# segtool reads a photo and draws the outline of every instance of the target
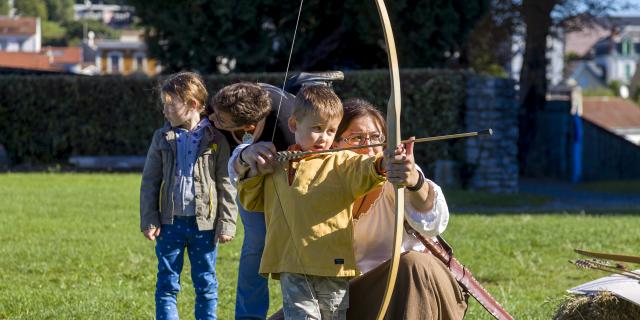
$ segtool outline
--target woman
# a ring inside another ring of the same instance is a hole
[[[393,184],[405,185],[405,219],[413,229],[426,237],[433,237],[443,232],[447,225],[449,216],[448,208],[440,187],[425,179],[421,171],[415,164],[413,156],[413,142],[406,145],[406,159],[393,161],[387,168],[387,182],[381,187],[356,200],[353,205],[354,223],[354,249],[357,266],[364,273],[350,281],[348,319],[375,319],[384,293],[392,250],[395,199]],[[424,253],[425,249],[421,242],[405,231],[403,235],[402,248],[404,252],[401,256],[395,288],[387,313],[387,319],[463,319],[467,307],[467,297],[445,265],[429,253]],[[381,143],[385,141],[386,131],[384,118],[378,109],[363,99],[353,99],[344,102],[344,115],[336,134],[335,147],[345,147]],[[381,146],[353,150],[360,153],[373,155],[383,151]],[[280,310],[269,319],[282,319],[283,315]]]
[[[350,282],[350,305],[348,313],[348,319],[375,319],[379,307],[385,288],[392,250],[394,215],[394,195],[393,184],[405,184],[405,219],[413,229],[426,237],[433,237],[443,232],[447,225],[449,214],[447,204],[440,188],[432,182],[425,179],[413,160],[413,143],[406,144],[406,159],[389,166],[387,174],[388,181],[380,189],[372,191],[354,202],[354,249],[358,268],[364,273]],[[403,235],[402,248],[404,252],[401,258],[396,284],[387,315],[388,319],[462,319],[467,307],[466,296],[445,265],[429,253],[422,253],[425,249],[421,242],[405,231]],[[381,113],[369,103],[359,98],[344,102],[344,116],[336,134],[336,147],[382,143],[385,139],[386,131],[384,119]],[[357,152],[375,154],[383,151],[381,146],[353,150]]]

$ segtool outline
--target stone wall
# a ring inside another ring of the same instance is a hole
[[[501,193],[518,193],[519,168],[517,159],[518,121],[518,104],[514,81],[509,79],[473,76],[467,80],[467,96],[464,123],[467,131],[478,131],[490,128],[493,130],[493,135],[466,139],[465,154],[465,165],[469,189]]]

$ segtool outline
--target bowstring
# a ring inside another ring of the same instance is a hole
[[[285,88],[291,61],[297,33],[298,28],[304,1],[305,0],[301,0],[295,26],[292,42],[286,68],[285,70],[285,74],[283,82],[281,89],[283,93]],[[284,95],[281,93],[277,109],[276,117],[276,121],[278,120]],[[272,132],[271,142],[273,142],[277,126],[276,124]]]
[[[298,12],[293,36],[283,82],[281,89],[283,93],[285,88],[292,59],[293,52],[302,10],[303,6],[304,0],[301,0],[300,3]],[[308,276],[300,255],[300,250],[294,240],[292,244],[297,252],[296,256],[298,261],[298,263],[304,273],[304,278],[311,297],[313,300],[317,301],[308,278]],[[272,179],[274,190],[278,199],[279,205],[283,213],[283,219],[290,233],[292,230],[286,217],[284,214],[284,209],[281,202],[275,181]],[[278,128],[277,123],[279,116],[284,95],[281,93],[276,114],[276,124],[273,129],[272,133],[271,142],[273,143],[275,137],[276,129]],[[320,313],[319,303],[316,303],[318,314]]]

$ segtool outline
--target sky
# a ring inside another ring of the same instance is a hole
[[[615,2],[624,3],[628,3],[634,6],[634,8],[623,10],[625,11],[617,12],[612,12],[611,15],[614,16],[640,16],[640,0],[619,0]]]

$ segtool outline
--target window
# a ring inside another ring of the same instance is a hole
[[[109,58],[111,59],[111,67],[110,72],[113,73],[117,73],[119,70],[118,66],[119,64],[119,57],[115,55],[113,55]]]
[[[114,74],[121,73],[123,69],[123,57],[121,52],[111,52],[108,54],[107,63],[107,73],[112,74]]]
[[[623,56],[627,56],[631,55],[632,51],[632,42],[630,39],[626,38],[624,38],[622,44],[622,54]]]
[[[630,80],[632,76],[631,68],[631,64],[625,64],[625,76],[627,80]]]
[[[142,68],[143,62],[143,58],[139,56],[137,56],[136,59],[137,70],[141,70]]]
[[[140,52],[138,52],[134,54],[133,71],[136,72],[145,72],[147,69],[146,61],[146,57],[144,53]]]

